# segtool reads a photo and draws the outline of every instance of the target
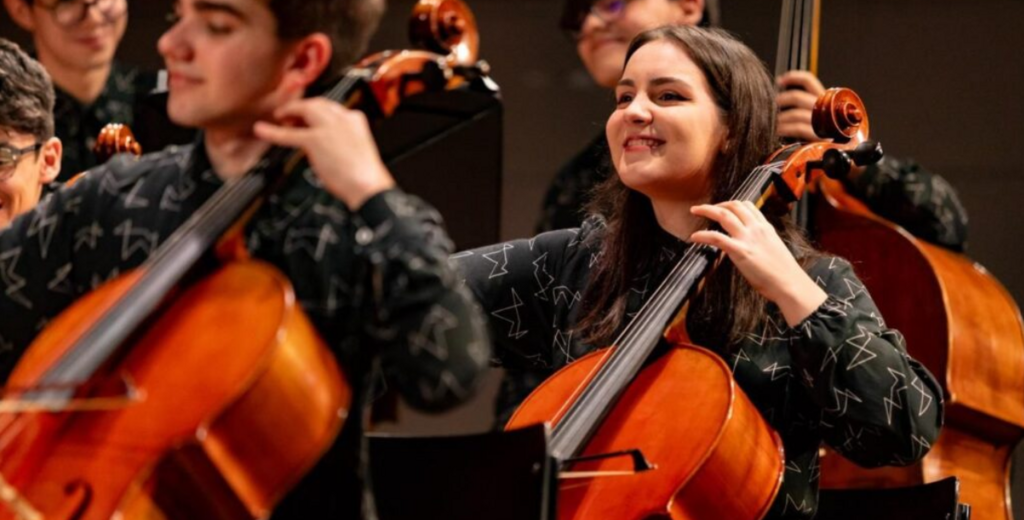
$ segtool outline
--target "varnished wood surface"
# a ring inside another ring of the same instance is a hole
[[[833,181],[824,181],[821,188],[828,204],[821,204],[818,222],[820,244],[825,250],[849,258],[889,325],[904,333],[908,352],[925,365],[942,384],[946,402],[945,430],[922,463],[906,468],[861,469],[832,454],[822,464],[822,487],[891,487],[931,482],[951,475],[961,478],[961,500],[974,507],[974,518],[1010,520],[1008,478],[1011,451],[1024,434],[1024,332],[1019,309],[1002,285],[981,266],[961,255],[918,240],[904,230],[871,214]]]
[[[92,394],[122,395],[127,383],[135,389],[135,397],[112,409],[100,411],[6,414],[0,416],[0,471],[25,499],[48,519],[105,520],[119,513],[121,518],[222,518],[214,512],[234,511],[245,516],[228,515],[223,518],[264,518],[277,499],[313,464],[332,442],[344,420],[350,394],[331,353],[321,344],[308,320],[302,315],[286,280],[269,266],[256,262],[232,263],[183,293],[174,306],[144,334],[126,356],[105,367]],[[86,321],[109,305],[106,300],[122,292],[131,275],[91,293],[52,323],[33,345],[10,379],[10,385],[31,387],[48,364],[68,348]],[[202,514],[194,506],[221,494],[224,498]],[[14,520],[10,512],[0,507],[0,518]]]
[[[732,379],[729,369],[715,354],[694,346],[679,346],[644,368],[603,422],[602,427],[585,448],[583,456],[638,448],[656,468],[638,474],[563,480],[559,481],[558,519],[642,519],[655,514],[675,519],[759,519],[765,514],[781,483],[783,456],[781,442]],[[586,379],[604,352],[595,352],[570,364],[543,383],[519,408],[507,427],[514,428],[555,418],[580,383]],[[628,458],[620,458],[572,464],[568,471],[629,471],[632,467]],[[723,496],[722,491],[727,486],[744,491]]]

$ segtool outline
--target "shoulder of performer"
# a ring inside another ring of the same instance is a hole
[[[140,157],[125,153],[116,155],[105,164],[95,167],[72,178],[64,185],[90,184],[101,192],[113,195],[129,191],[143,178],[164,174],[179,174],[186,169],[193,149],[193,144],[178,146],[169,146],[163,150],[146,154]]]

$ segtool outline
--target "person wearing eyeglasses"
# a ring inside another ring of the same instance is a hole
[[[54,111],[56,125],[55,134],[63,142],[64,150],[60,180],[65,180],[96,165],[97,160],[91,150],[103,125],[113,122],[131,125],[134,121],[134,111],[138,99],[156,86],[155,76],[116,62],[113,58],[126,29],[128,17],[127,0],[4,0],[4,4],[14,22],[32,35],[35,56],[52,77],[56,92]]]
[[[7,226],[15,217],[32,209],[40,200],[45,186],[54,181],[61,169],[62,142],[55,137],[53,116],[54,92],[50,78],[40,64],[28,56],[13,42],[0,38],[0,228]]]

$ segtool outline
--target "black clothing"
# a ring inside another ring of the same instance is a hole
[[[945,179],[924,169],[911,159],[904,160],[886,157],[876,164],[867,167],[861,175],[851,181],[844,183],[853,195],[865,202],[873,212],[901,226],[915,236],[954,251],[963,251],[967,240],[968,217],[954,189]]]
[[[125,66],[115,62],[103,90],[98,98],[89,105],[85,105],[55,85],[55,104],[54,109],[55,135],[63,142],[63,153],[59,180],[64,181],[96,165],[97,161],[92,149],[101,130],[107,123],[121,123],[131,127],[134,122],[134,112],[138,101],[156,86],[156,75],[141,72],[134,68]]]
[[[706,345],[720,355],[732,368],[736,380],[771,426],[778,431],[785,445],[786,467],[783,484],[768,518],[811,519],[817,505],[818,449],[823,441],[850,459],[864,466],[905,465],[921,459],[938,436],[942,418],[942,390],[923,365],[907,355],[900,332],[887,328],[866,290],[845,260],[828,256],[817,260],[807,272],[828,294],[827,300],[798,326],[790,328],[772,304],[767,321],[733,345]],[[547,374],[600,347],[579,342],[575,326],[591,268],[598,257],[605,228],[599,217],[590,217],[581,228],[547,232],[528,240],[519,240],[459,253],[451,257],[490,318],[498,362],[514,373]],[[686,245],[671,238],[657,267],[634,282],[627,305],[626,316],[634,315],[653,292]],[[691,325],[690,336],[699,341],[703,334]]]
[[[312,170],[293,174],[282,191],[270,197],[248,224],[245,234],[251,256],[274,265],[292,281],[296,297],[345,372],[354,394],[348,421],[338,441],[313,472],[283,503],[273,518],[358,518],[362,489],[359,474],[362,408],[381,376],[415,406],[439,409],[467,398],[491,356],[482,320],[445,262],[451,248],[437,212],[418,199],[395,189],[376,195],[354,212],[322,189]],[[144,262],[170,234],[223,184],[207,160],[202,144],[171,148],[136,159],[121,155],[84,175],[79,181],[50,195],[47,200],[0,232],[0,382],[5,378],[29,342],[52,318],[92,288]]]

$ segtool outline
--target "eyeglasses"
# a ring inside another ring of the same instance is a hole
[[[51,15],[56,23],[65,28],[69,28],[79,24],[86,18],[90,7],[95,8],[107,22],[115,21],[124,15],[127,10],[127,0],[59,0],[56,2],[48,5],[41,2],[35,2],[40,8],[50,11]]]
[[[5,181],[11,177],[15,170],[14,165],[25,155],[39,151],[43,145],[42,143],[37,143],[21,148],[16,148],[6,144],[0,145],[0,181]]]
[[[626,6],[633,0],[597,0],[590,4],[588,9],[577,11],[574,20],[568,24],[563,23],[564,27],[572,39],[576,41],[580,40],[582,28],[587,16],[594,15],[605,24],[609,24],[621,18]]]

